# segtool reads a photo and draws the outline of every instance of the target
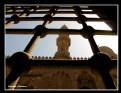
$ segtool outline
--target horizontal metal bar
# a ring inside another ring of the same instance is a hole
[[[77,66],[90,65],[90,62],[87,60],[31,60],[30,65],[31,66],[45,66],[43,65],[48,66],[48,65],[51,66],[55,66],[53,65],[60,66]]]
[[[77,18],[75,17],[52,17],[51,20],[54,21],[77,21]],[[43,17],[22,17],[21,16],[20,21],[44,21],[46,19]],[[105,21],[112,22],[110,19],[106,18],[88,18],[84,21],[104,21],[107,22]],[[6,21],[10,20],[12,18],[6,18]]]
[[[90,65],[93,63],[89,60],[67,60],[69,59],[65,60],[67,59],[63,60],[54,59],[56,60],[51,59],[53,60],[30,60],[30,62],[28,62],[28,65],[31,66],[54,66],[54,65],[58,66],[56,65],[61,66],[79,66]],[[110,64],[110,67],[118,65],[117,64],[117,62],[115,62],[114,64],[113,59]],[[11,64],[9,60],[10,59],[6,59],[6,63],[9,64]]]
[[[74,11],[56,11],[56,14],[73,14],[77,12]],[[33,11],[29,13],[31,14],[45,14],[49,13],[49,9],[48,11]],[[92,14],[99,13],[99,11],[94,11],[90,12],[86,11],[82,11],[82,14]],[[14,12],[6,12],[6,14],[19,14],[23,13],[23,11],[17,12],[18,11]]]
[[[30,60],[27,65],[30,66],[56,66],[54,65],[59,66],[79,66],[88,65],[91,63],[87,60],[65,60],[67,59],[63,60],[60,60],[56,59],[58,60]],[[6,61],[7,64],[11,65],[10,61],[9,60],[8,58]]]
[[[41,6],[40,4],[40,7],[36,7],[36,9],[49,9],[53,7],[51,6]],[[24,6],[26,7],[22,6],[21,8],[16,8],[16,10],[28,9],[29,7],[31,9],[32,6]],[[65,7],[59,6],[58,9],[74,9],[72,5],[72,7]],[[94,8],[89,8],[79,7],[82,9],[92,9]],[[11,9],[11,7],[8,7],[6,6],[7,9]],[[16,7],[18,7],[17,5]],[[35,6],[35,5],[34,4],[34,6]],[[38,6],[38,5],[37,4],[37,6]]]
[[[41,6],[38,5],[35,6],[35,5],[33,5],[36,7],[37,10],[38,9],[49,9],[53,7],[54,6],[43,6],[39,5]],[[26,9],[30,8],[30,10],[33,6],[25,6],[21,6],[21,8],[15,8],[19,10],[20,9]],[[73,9],[73,7],[58,7],[58,9]],[[17,7],[19,6],[14,6]],[[37,7],[36,6],[38,6],[40,7]],[[11,8],[10,6],[9,8]],[[6,6],[6,8],[7,8],[7,7]]]
[[[77,35],[81,34],[81,32],[82,30],[77,29],[79,30],[75,29],[48,29],[47,32],[47,34],[53,34],[66,33],[72,35]],[[33,34],[36,32],[32,30],[34,29],[6,29],[6,34]],[[92,33],[94,33],[94,35],[116,35],[118,34],[114,31],[98,30],[96,30]]]

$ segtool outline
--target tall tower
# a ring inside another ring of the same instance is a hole
[[[59,34],[59,37],[57,39],[57,43],[56,43],[58,47],[58,49],[53,58],[54,59],[71,59],[70,55],[69,50],[70,43],[71,41],[69,37],[69,34],[61,34],[63,33]],[[66,25],[64,25],[59,29],[68,29]]]

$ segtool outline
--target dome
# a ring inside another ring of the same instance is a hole
[[[117,54],[115,54],[113,50],[110,48],[106,46],[100,46],[99,48],[101,52],[103,52],[109,55],[112,59],[116,59],[117,58]]]

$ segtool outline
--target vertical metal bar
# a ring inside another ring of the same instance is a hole
[[[24,52],[28,52],[26,53],[32,54],[32,51],[37,42],[40,38],[40,36],[38,36],[34,35],[24,50]]]
[[[93,52],[93,54],[96,54],[101,51],[99,50],[97,45],[94,39],[92,34],[94,30],[92,27],[87,26],[86,21],[85,23],[86,17],[83,15],[81,15],[82,12],[80,7],[76,6],[74,7],[75,11],[75,12],[78,17],[77,16],[77,21],[83,25],[83,28],[84,30],[82,34],[83,37],[87,38],[90,44],[91,48]],[[90,30],[91,30],[91,31],[90,32]]]
[[[34,47],[40,38],[41,36],[40,35],[36,35],[36,31],[35,34],[32,38],[27,46],[24,51],[25,52],[27,52],[31,54]],[[42,25],[45,27],[47,27],[48,23],[49,25],[49,20],[51,19],[45,19],[44,23]],[[53,16],[54,14],[54,13],[50,11],[51,12],[47,15],[49,15]],[[50,10],[51,10],[51,9],[50,8]],[[55,9],[54,8],[54,10],[55,10]]]
[[[17,70],[16,68],[18,67],[14,67],[13,67],[10,73],[6,79],[6,88],[13,89],[15,88],[20,77],[20,74],[22,73],[22,69],[21,71],[22,68],[19,68],[19,66]],[[20,14],[20,17],[23,17],[27,15],[27,13],[22,13],[24,14]],[[33,9],[29,10],[32,11],[33,11]],[[14,61],[15,61],[15,60],[14,59]],[[20,64],[20,63],[19,62],[19,64]],[[12,87],[11,88],[11,86],[12,86]]]
[[[26,48],[25,48],[24,52],[27,52],[27,53],[32,54],[32,51],[37,42],[38,42],[38,40],[40,39],[40,35],[38,35],[38,31],[35,32],[34,36],[32,38]],[[12,76],[14,76],[14,79],[15,81],[13,82],[14,83],[14,87],[16,85],[20,77],[20,74],[23,72],[19,71],[19,74],[16,74],[16,76],[14,75],[15,74],[15,70],[12,70],[9,76],[9,78],[7,78],[7,80],[6,80],[9,83],[10,82],[9,80],[10,80],[10,78],[12,78]],[[45,19],[44,23],[42,25],[45,27],[49,24],[49,20],[48,19]],[[54,15],[52,12],[50,12],[50,15]],[[7,84],[7,88],[9,84]],[[43,30],[43,29],[40,29]],[[24,15],[24,14],[23,14]],[[13,71],[13,72],[12,72]],[[17,79],[16,78],[17,78]],[[16,80],[15,79],[16,79]]]
[[[11,25],[11,24],[15,24],[13,23],[15,22],[10,20],[6,22],[5,27],[5,28]]]
[[[109,71],[110,71],[111,59],[107,54],[103,53],[100,52],[100,53],[93,55],[90,60],[91,62],[91,64],[90,65],[96,69],[100,74],[102,78],[106,89],[116,89],[115,85],[114,84]]]
[[[95,54],[96,54],[100,52],[100,51],[93,37],[94,36],[90,34],[88,37],[89,42],[92,50],[94,55]]]
[[[82,33],[83,37],[87,38],[88,39],[92,50],[94,55],[97,55],[100,51],[93,37],[93,33],[94,29],[90,26],[87,26],[86,22],[85,21],[86,17],[85,17],[80,14],[80,10],[81,11],[79,7],[75,7],[75,11],[77,16],[78,16],[78,20],[77,20],[80,24],[81,22],[83,26],[83,30],[84,30]],[[115,89],[115,84],[114,86],[113,81],[109,73],[109,70],[106,68],[102,68],[101,67],[100,72],[102,77],[105,85],[107,89]],[[100,61],[98,58],[98,57],[94,60],[93,61],[97,60],[97,61],[99,60]],[[99,65],[99,63],[98,62],[95,64]],[[103,64],[101,65],[105,65],[107,64]],[[103,69],[104,69],[106,70],[104,71]],[[104,61],[105,63],[105,58]],[[109,61],[108,63],[110,63]]]
[[[101,71],[101,75],[103,79],[106,89],[116,89],[115,85],[114,84],[110,74],[109,71],[105,70],[106,71]]]

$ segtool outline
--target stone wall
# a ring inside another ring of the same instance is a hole
[[[23,74],[20,79],[17,85],[20,86],[27,86],[23,88],[30,89],[61,89],[80,89],[84,87],[87,87],[93,89],[105,89],[105,87],[103,83],[103,81],[101,77],[99,72],[92,68],[88,66],[81,67],[79,66],[74,67],[72,66],[66,66],[68,67],[60,66],[41,66],[37,67],[33,67],[31,71],[27,73],[23,73]],[[19,88],[21,87],[16,87]]]

